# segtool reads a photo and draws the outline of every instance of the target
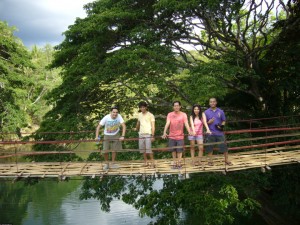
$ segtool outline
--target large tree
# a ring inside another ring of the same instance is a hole
[[[20,136],[20,131],[24,131],[26,127],[30,131],[32,131],[38,127],[44,114],[51,109],[52,105],[48,105],[44,98],[46,94],[59,84],[61,81],[59,74],[59,69],[51,69],[47,68],[52,61],[54,50],[49,44],[41,48],[34,46],[30,51],[23,45],[22,41],[13,35],[17,28],[10,27],[4,22],[0,21],[0,28],[1,32],[0,41],[0,132],[17,132]]]
[[[126,113],[130,113],[136,102],[143,99],[154,105],[158,113],[169,104],[175,98],[181,99],[190,104],[197,100],[203,102],[210,95],[224,96],[229,93],[249,99],[254,104],[247,107],[253,110],[268,111],[271,95],[269,90],[272,85],[261,64],[262,59],[266,56],[266,52],[278,43],[278,34],[288,26],[286,22],[279,30],[273,29],[273,24],[291,16],[288,9],[293,6],[289,1],[286,5],[283,1],[249,0],[240,1],[218,0],[179,0],[142,1],[130,0],[101,0],[86,5],[87,17],[83,19],[78,19],[65,33],[66,39],[57,47],[58,51],[52,66],[63,68],[62,74],[63,84],[50,94],[50,100],[56,103],[55,107],[46,117],[45,123],[57,122],[56,129],[76,130],[88,127],[92,118],[103,116],[111,104],[119,104]],[[64,121],[65,128],[60,121]],[[75,125],[74,121],[81,121]]]
[[[27,125],[26,107],[22,103],[26,101],[26,87],[31,82],[25,77],[26,69],[32,67],[29,53],[21,41],[14,36],[15,28],[8,26],[6,22],[0,21],[0,33],[1,31],[0,40],[0,132],[14,132],[19,130],[23,127]]]

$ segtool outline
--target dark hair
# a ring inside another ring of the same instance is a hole
[[[192,110],[191,115],[193,119],[193,122],[195,120],[196,116],[195,112],[194,114],[194,110],[197,106],[199,109],[199,118],[201,121],[202,117],[202,113],[201,106],[199,104],[195,104],[192,106]]]
[[[175,101],[172,103],[173,107],[175,103],[178,103],[181,107],[181,102],[179,101]]]
[[[114,109],[117,109],[119,113],[119,109],[118,106],[112,106],[111,109],[112,112]]]
[[[144,107],[146,107],[147,109],[148,105],[146,102],[142,101],[143,102],[139,102],[138,106],[139,108]]]

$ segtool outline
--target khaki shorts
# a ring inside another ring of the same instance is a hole
[[[115,151],[122,150],[122,144],[120,140],[119,141],[120,135],[118,132],[117,134],[113,135],[104,135],[103,144],[103,152],[110,151]]]
[[[139,145],[140,153],[145,153],[149,154],[152,153],[151,144],[151,135],[149,134],[140,134],[139,137]]]

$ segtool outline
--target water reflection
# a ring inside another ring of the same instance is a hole
[[[81,192],[81,187],[78,187],[75,191],[67,195],[63,200],[60,207],[48,212],[50,213],[46,218],[41,214],[37,214],[36,209],[32,208],[32,204],[29,204],[28,209],[28,215],[24,220],[22,224],[25,225],[42,224],[40,225],[53,224],[63,224],[67,225],[82,224],[101,224],[105,225],[118,224],[147,224],[152,221],[148,217],[140,218],[137,210],[130,206],[119,200],[113,200],[110,204],[111,209],[108,213],[101,210],[99,206],[99,201],[95,199],[91,199],[79,201],[79,197]]]
[[[30,179],[16,183],[0,181],[0,223],[9,223],[26,225],[71,224],[146,224],[152,223],[159,224],[191,224],[195,225],[212,224],[255,224],[260,225],[275,224],[276,220],[288,225],[297,224],[300,218],[299,212],[300,186],[300,168],[299,164],[289,166],[275,167],[265,173],[261,173],[260,169],[228,173],[226,176],[220,173],[191,174],[189,179],[181,179],[177,176],[166,176],[159,178],[152,176],[105,176],[101,178],[78,180],[73,179],[63,182],[55,180],[42,180],[38,181]]]
[[[8,223],[26,225],[37,225],[60,224],[70,225],[79,224],[147,224],[151,222],[149,217],[140,218],[137,210],[120,200],[113,199],[110,204],[111,209],[110,212],[105,212],[100,209],[99,200],[95,199],[79,200],[83,181],[81,180],[71,180],[67,182],[59,182],[52,180],[44,180],[34,185],[28,185],[22,181],[15,183],[10,181],[4,182],[0,182],[0,193],[1,197],[0,216],[0,223]]]

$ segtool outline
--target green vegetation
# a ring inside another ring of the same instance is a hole
[[[7,26],[8,25],[0,20],[0,29],[1,33],[0,38],[0,128],[1,136],[6,137],[2,132],[16,132],[20,137],[20,131],[35,131],[39,126],[45,113],[52,108],[51,104],[48,105],[44,97],[50,91],[61,83],[61,79],[59,75],[59,69],[50,69],[46,67],[52,62],[54,49],[51,46],[47,45],[43,48],[39,48],[35,46],[32,50],[27,50],[20,40],[13,35],[15,28]]]

